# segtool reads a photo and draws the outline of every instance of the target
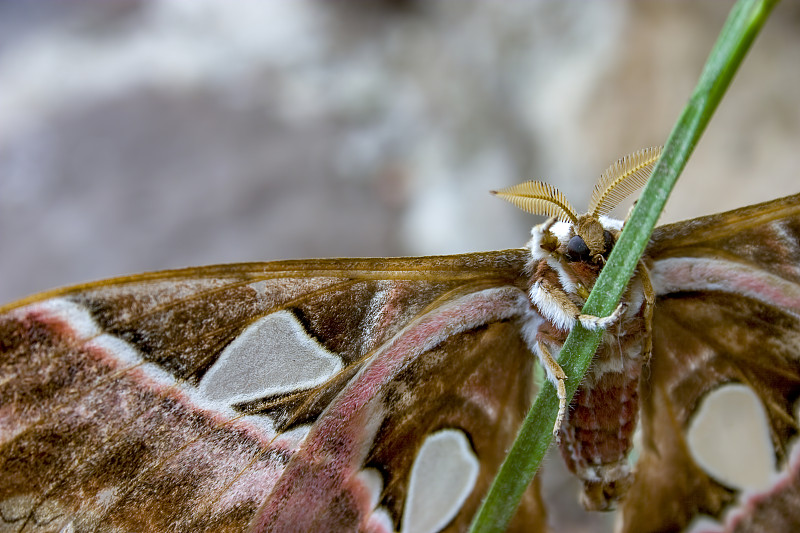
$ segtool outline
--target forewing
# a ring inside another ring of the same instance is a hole
[[[789,442],[799,433],[794,403],[800,394],[800,201],[798,195],[730,212],[663,227],[656,230],[646,255],[657,296],[653,321],[653,351],[649,371],[642,383],[642,415],[643,449],[636,467],[635,483],[622,505],[624,531],[659,531],[683,529],[698,513],[717,517],[737,499],[736,491],[708,475],[691,456],[685,435],[700,403],[708,393],[727,383],[739,383],[750,387],[760,399],[767,414],[777,465],[786,466]]]
[[[130,277],[58,291],[0,309],[0,521],[13,531],[104,530],[187,531],[401,529],[409,523],[464,529],[530,402],[532,359],[519,335],[519,316],[527,311],[523,280],[524,250],[414,259],[300,261],[201,268]],[[412,500],[431,497],[425,470],[453,475],[459,486],[439,480],[438,493],[455,494],[450,515],[430,518]],[[430,466],[415,469],[421,450],[455,451],[460,447],[466,479]],[[537,492],[531,490],[518,517],[536,528],[544,523]]]

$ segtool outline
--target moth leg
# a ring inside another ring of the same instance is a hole
[[[620,303],[612,314],[606,317],[599,317],[592,315],[582,314],[580,308],[573,302],[562,288],[546,280],[536,281],[531,291],[531,299],[543,316],[560,329],[570,331],[574,325],[576,320],[585,328],[593,331],[599,329],[605,328],[615,323],[624,312],[627,307],[627,303]]]
[[[539,359],[547,374],[547,378],[556,388],[559,401],[559,408],[555,424],[553,430],[553,434],[557,441],[560,441],[559,435],[559,431],[565,416],[566,410],[566,393],[565,382],[567,377],[563,370],[542,341],[537,342],[537,350]]]
[[[645,336],[643,354],[643,359],[645,364],[649,361],[652,350],[652,333],[653,313],[655,301],[655,293],[650,279],[649,272],[647,268],[641,260],[639,263],[639,272],[644,294],[644,308]]]
[[[625,301],[620,303],[611,315],[604,317],[599,317],[592,315],[580,314],[576,317],[583,327],[592,331],[599,329],[603,329],[615,323],[625,311],[628,305]]]

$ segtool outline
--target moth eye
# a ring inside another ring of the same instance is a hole
[[[569,241],[567,245],[567,251],[565,255],[569,261],[589,261],[590,251],[583,238],[575,234]]]
[[[608,230],[604,230],[604,251],[603,256],[607,258],[611,251],[615,243],[615,238]]]

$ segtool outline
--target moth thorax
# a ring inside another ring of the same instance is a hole
[[[578,217],[575,227],[576,235],[582,238],[589,250],[591,258],[602,254],[606,251],[606,239],[604,233],[604,228],[596,216],[590,214],[586,214]]]

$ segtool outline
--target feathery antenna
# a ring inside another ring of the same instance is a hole
[[[651,147],[636,152],[620,159],[605,170],[594,187],[589,206],[589,215],[594,219],[609,212],[628,196],[644,186],[661,154],[662,147]],[[562,221],[574,224],[578,223],[578,217],[574,209],[561,191],[549,184],[537,181],[528,181],[521,184],[491,192],[527,212],[557,218]]]
[[[561,221],[577,223],[577,215],[563,193],[553,186],[542,182],[534,181],[528,181],[521,184],[491,192],[501,198],[510,202],[519,208],[530,213],[556,217]]]
[[[643,186],[649,177],[654,166],[661,154],[662,147],[651,147],[636,152],[620,159],[609,167],[601,176],[594,187],[589,206],[589,213],[595,217],[606,214],[619,204],[622,200]]]

